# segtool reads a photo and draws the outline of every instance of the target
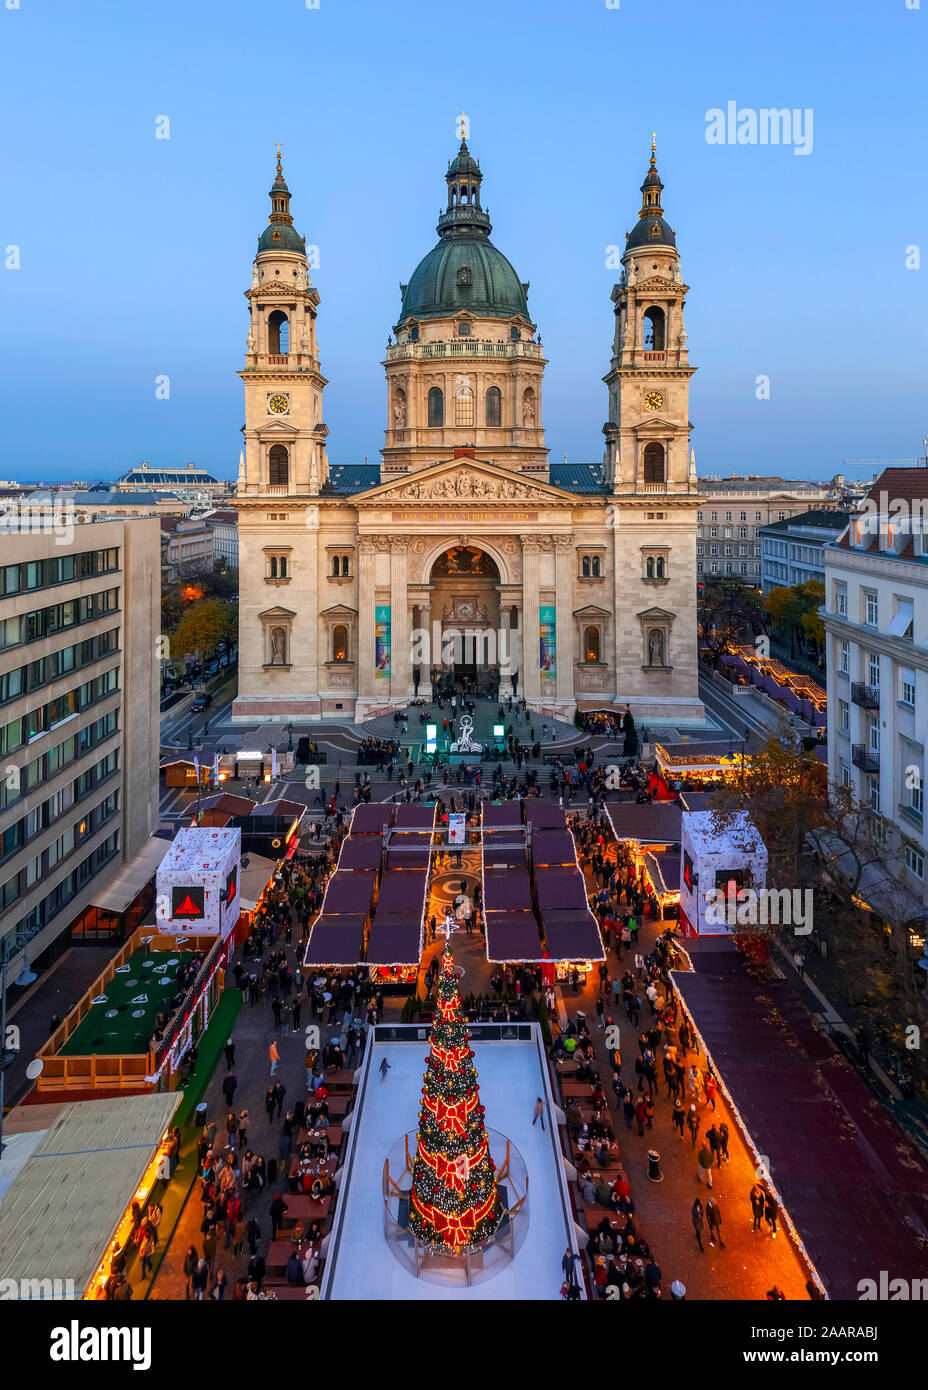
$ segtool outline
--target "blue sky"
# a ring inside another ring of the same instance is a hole
[[[143,458],[160,465],[191,460],[229,477],[236,472],[244,405],[238,376],[247,330],[245,299],[257,236],[266,224],[276,141],[281,140],[297,229],[319,248],[320,338],[331,461],[376,460],[387,418],[382,353],[399,308],[399,285],[433,244],[458,112],[467,110],[497,244],[531,285],[529,304],[549,356],[542,413],[551,459],[600,459],[613,320],[606,252],[636,220],[652,127],[656,127],[666,215],[676,230],[687,284],[693,437],[699,472],[831,476],[846,459],[915,458],[927,429],[925,270],[906,269],[907,246],[928,257],[923,102],[928,7],[907,10],[905,0],[779,0],[773,5],[683,0],[569,0],[472,0],[460,7],[419,0],[248,3],[244,0],[21,0],[0,2],[0,111],[2,115],[0,249],[20,247],[20,269],[0,268],[1,478],[111,477]],[[813,151],[804,157],[787,146],[708,145],[706,111],[737,106],[813,109]],[[170,376],[170,400],[155,400],[157,375]],[[169,116],[171,139],[155,139],[156,117]],[[770,377],[770,400],[755,398],[757,376]]]

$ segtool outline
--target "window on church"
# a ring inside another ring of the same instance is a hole
[[[349,555],[343,555],[341,561],[341,571],[342,577],[347,577],[349,574]]]
[[[332,647],[332,661],[348,661],[348,628],[344,625],[336,625],[333,630]]]
[[[584,632],[584,644],[585,660],[588,662],[599,662],[601,658],[600,655],[600,631],[598,627],[594,626],[587,626]]]
[[[459,286],[469,286],[472,281],[472,277],[470,268],[466,266],[461,266],[458,271],[457,276],[457,282]]]
[[[644,475],[643,480],[645,484],[659,484],[665,482],[664,465],[664,449],[662,444],[652,441],[646,445],[644,450],[643,467]]]
[[[268,457],[268,481],[270,486],[289,486],[289,460],[287,448],[280,444],[276,444],[271,447]]]
[[[475,423],[474,400],[473,393],[469,385],[461,384],[455,392],[455,426],[460,427],[471,427]]]
[[[664,310],[656,305],[646,309],[643,318],[643,345],[646,350],[663,351],[665,347],[665,317]]]
[[[471,337],[471,326],[470,322],[463,321],[458,323],[458,337]]]
[[[491,427],[501,427],[501,393],[499,387],[490,387],[486,393],[486,426]]]
[[[286,314],[279,310],[275,310],[268,317],[268,350],[271,355],[286,355],[289,351],[289,323]]]
[[[428,426],[434,428],[442,427],[444,423],[444,403],[442,389],[433,386],[428,392]]]
[[[583,556],[582,561],[581,572],[583,577],[590,577],[591,569],[591,557],[587,556]]]
[[[333,556],[333,577],[338,578],[340,575],[340,561],[338,556]]]
[[[412,325],[409,330],[409,338],[410,342],[418,342],[419,338],[419,329],[418,325]]]

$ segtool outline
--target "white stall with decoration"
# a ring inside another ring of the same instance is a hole
[[[684,812],[682,819],[680,883],[680,930],[685,936],[726,935],[733,932],[734,911],[719,911],[719,892],[735,906],[738,893],[745,888],[760,892],[766,888],[768,856],[766,847],[750,817],[744,811],[722,818],[712,811]]]
[[[241,830],[236,828],[189,827],[179,831],[158,869],[156,881],[156,916],[159,930],[172,933],[217,933],[224,941],[238,923],[240,907]]]

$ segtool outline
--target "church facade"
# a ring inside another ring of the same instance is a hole
[[[614,327],[603,465],[549,465],[543,425],[544,347],[528,306],[528,285],[491,241],[479,165],[463,140],[446,173],[447,205],[438,222],[438,241],[401,288],[402,304],[386,348],[387,418],[380,466],[328,465],[323,405],[324,385],[316,333],[319,296],[311,281],[303,239],[295,230],[280,158],[248,292],[250,323],[243,371],[246,420],[237,494],[240,564],[239,692],[232,718],[239,723],[366,719],[429,693],[434,680],[451,675],[470,691],[498,683],[550,717],[570,718],[576,709],[631,709],[639,720],[684,723],[704,718],[697,687],[695,587],[697,487],[689,434],[689,361],[683,317],[685,296],[674,232],[664,218],[653,144],[638,222],[626,240],[621,277],[612,292]]]

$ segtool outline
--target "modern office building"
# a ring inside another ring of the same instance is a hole
[[[0,938],[10,958],[42,967],[71,939],[113,937],[127,925],[122,918],[153,873],[164,842],[150,840],[158,816],[160,569],[160,540],[158,519],[121,520],[37,529],[31,517],[16,529],[5,517],[0,565],[0,749],[4,771],[0,783]]]
[[[792,587],[811,581],[825,582],[824,545],[838,539],[848,524],[849,512],[843,508],[809,510],[758,528],[761,545],[761,589],[765,593],[776,587]]]
[[[802,513],[825,502],[828,491],[818,483],[772,477],[749,476],[699,480],[699,492],[702,500],[697,519],[696,569],[698,582],[710,582],[714,579],[726,578],[761,587],[761,551],[760,528]]]

